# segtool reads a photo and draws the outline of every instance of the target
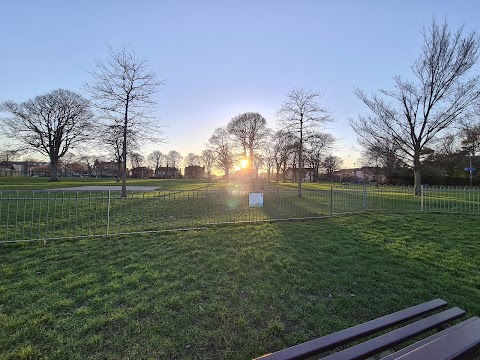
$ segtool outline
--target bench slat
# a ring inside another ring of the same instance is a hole
[[[480,320],[478,319],[467,324],[416,349],[400,357],[399,359],[406,360],[433,359],[441,359],[446,360],[457,359],[464,356],[473,354],[480,349]]]
[[[370,340],[333,354],[322,359],[323,360],[345,360],[364,359],[368,357],[390,348],[404,341],[406,341],[429,330],[434,329],[441,325],[457,319],[465,314],[464,310],[457,308],[452,308],[445,311],[433,315],[380,336]]]
[[[356,326],[303,343],[257,358],[264,360],[296,360],[305,359],[314,355],[319,354],[358,339],[420,316],[445,307],[448,303],[441,299],[437,299],[408,308],[370,321]]]
[[[391,360],[399,358],[399,357],[408,353],[415,349],[416,349],[428,343],[462,327],[474,321],[480,319],[477,317],[472,317],[462,322],[449,327],[424,339],[417,342],[398,351],[382,358],[382,360]]]

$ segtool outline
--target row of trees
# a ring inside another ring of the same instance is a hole
[[[162,132],[152,114],[155,107],[154,95],[163,81],[158,81],[156,75],[150,69],[146,60],[139,59],[131,48],[123,47],[115,52],[110,46],[108,59],[104,61],[97,61],[94,69],[90,73],[93,80],[83,87],[91,99],[86,99],[81,95],[69,90],[59,89],[20,103],[5,101],[1,103],[1,109],[11,114],[11,118],[3,119],[3,130],[12,139],[17,139],[24,148],[36,150],[50,159],[50,181],[57,181],[58,161],[74,148],[85,147],[87,143],[94,141],[101,147],[109,150],[118,165],[122,178],[122,196],[126,197],[126,176],[127,154],[138,148],[140,140],[159,140],[157,135],[161,136]]]
[[[280,171],[284,173],[284,181],[289,166],[292,170],[301,169],[295,177],[299,185],[299,196],[301,196],[301,187],[303,176],[303,170],[307,164],[314,170],[316,176],[327,158],[333,158],[328,152],[333,149],[336,139],[330,134],[322,132],[322,124],[331,120],[330,112],[319,104],[320,94],[302,89],[295,89],[288,93],[287,98],[277,112],[277,121],[278,129],[275,131],[267,127],[266,119],[260,114],[252,112],[241,114],[235,117],[224,127],[217,128],[209,140],[208,148],[214,155],[214,159],[219,168],[223,170],[227,179],[230,171],[239,160],[245,164],[250,177],[255,176],[260,168],[266,168],[269,178],[275,169],[277,181]]]
[[[423,45],[419,56],[412,67],[413,80],[394,77],[394,90],[382,90],[370,96],[360,89],[355,90],[357,97],[367,106],[369,113],[350,120],[352,128],[356,131],[360,145],[371,158],[383,159],[385,171],[392,162],[413,169],[415,188],[422,184],[421,171],[434,156],[442,156],[438,143],[455,126],[461,124],[464,131],[476,126],[473,122],[480,106],[480,76],[470,74],[478,59],[479,39],[475,31],[464,37],[462,27],[454,33],[450,31],[446,22],[442,25],[433,20],[431,26],[423,32]],[[122,175],[122,194],[126,197],[126,177],[127,153],[134,160],[141,141],[152,140],[161,141],[162,131],[153,115],[155,104],[153,97],[163,83],[150,71],[147,61],[137,58],[133,49],[123,47],[118,52],[109,47],[109,56],[105,62],[98,61],[91,73],[92,81],[84,87],[90,99],[68,90],[59,89],[20,103],[3,101],[0,108],[13,116],[3,121],[3,128],[11,138],[19,140],[24,147],[37,150],[51,159],[51,180],[55,182],[58,161],[72,149],[84,145],[87,140],[97,139],[98,144],[111,153]],[[305,166],[313,168],[317,174],[322,166],[329,172],[341,161],[329,154],[336,140],[323,130],[323,124],[332,120],[330,111],[320,104],[321,94],[296,88],[289,93],[277,112],[277,130],[269,129],[265,118],[260,113],[250,112],[237,115],[225,126],[215,130],[202,154],[187,156],[189,162],[202,161],[209,173],[214,165],[224,171],[226,178],[239,161],[246,167],[250,178],[263,166],[269,173],[286,173],[288,168],[297,169],[298,195],[300,196]],[[474,157],[477,145],[469,147],[462,149]],[[172,166],[181,160],[180,154],[175,158],[169,157]],[[162,158],[157,152],[157,166]]]

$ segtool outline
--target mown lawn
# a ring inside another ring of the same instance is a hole
[[[247,359],[354,325],[415,304],[439,297],[476,315],[480,315],[480,249],[478,237],[480,225],[478,216],[427,214],[363,214],[310,221],[228,226],[196,231],[78,240],[1,245],[0,252],[0,359],[46,358],[51,359],[139,359],[144,358],[177,359]]]
[[[116,182],[115,178],[67,177],[59,178],[59,182],[49,182],[47,177],[0,177],[0,191],[17,190],[15,191],[38,190],[53,190],[61,188],[67,188],[83,186],[121,186],[121,182]],[[218,187],[223,185],[224,181],[213,182],[209,182],[205,180],[189,180],[151,179],[127,179],[127,186],[155,186],[159,189],[164,190],[194,190]]]

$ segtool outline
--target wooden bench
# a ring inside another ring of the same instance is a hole
[[[323,360],[356,359],[365,359],[394,347],[399,347],[403,343],[431,330],[439,330],[435,334],[407,346],[382,358],[386,360],[397,359],[407,360],[418,359],[463,359],[480,351],[480,321],[479,317],[473,317],[451,326],[451,323],[465,315],[465,311],[456,307],[444,310],[448,303],[441,299],[436,299],[431,301],[402,310],[356,326],[269,354],[256,358],[264,360],[289,360],[306,359],[316,355],[332,352],[321,359]],[[387,330],[396,327],[391,331],[380,335],[371,339],[334,352],[332,350],[369,336],[383,330]],[[414,319],[418,319],[402,327],[395,326]]]

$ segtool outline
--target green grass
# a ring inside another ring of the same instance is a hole
[[[0,177],[0,191],[11,190],[25,191],[26,190],[53,190],[61,188],[66,188],[82,186],[121,186],[121,182],[117,182],[112,178],[92,178],[86,177],[84,178],[70,177],[59,178],[59,182],[48,182],[48,177]],[[225,183],[222,181],[214,182],[210,182],[202,180],[178,180],[156,179],[127,179],[127,186],[155,186],[162,190],[191,190],[211,188],[221,187]]]
[[[211,228],[207,230],[92,239],[21,244],[3,244],[0,248],[0,359],[83,359],[88,358],[105,359],[148,358],[171,359],[247,359],[342,329],[421,302],[440,297],[476,315],[480,315],[480,246],[478,240],[478,216],[427,214],[363,214],[311,221],[272,223]]]

